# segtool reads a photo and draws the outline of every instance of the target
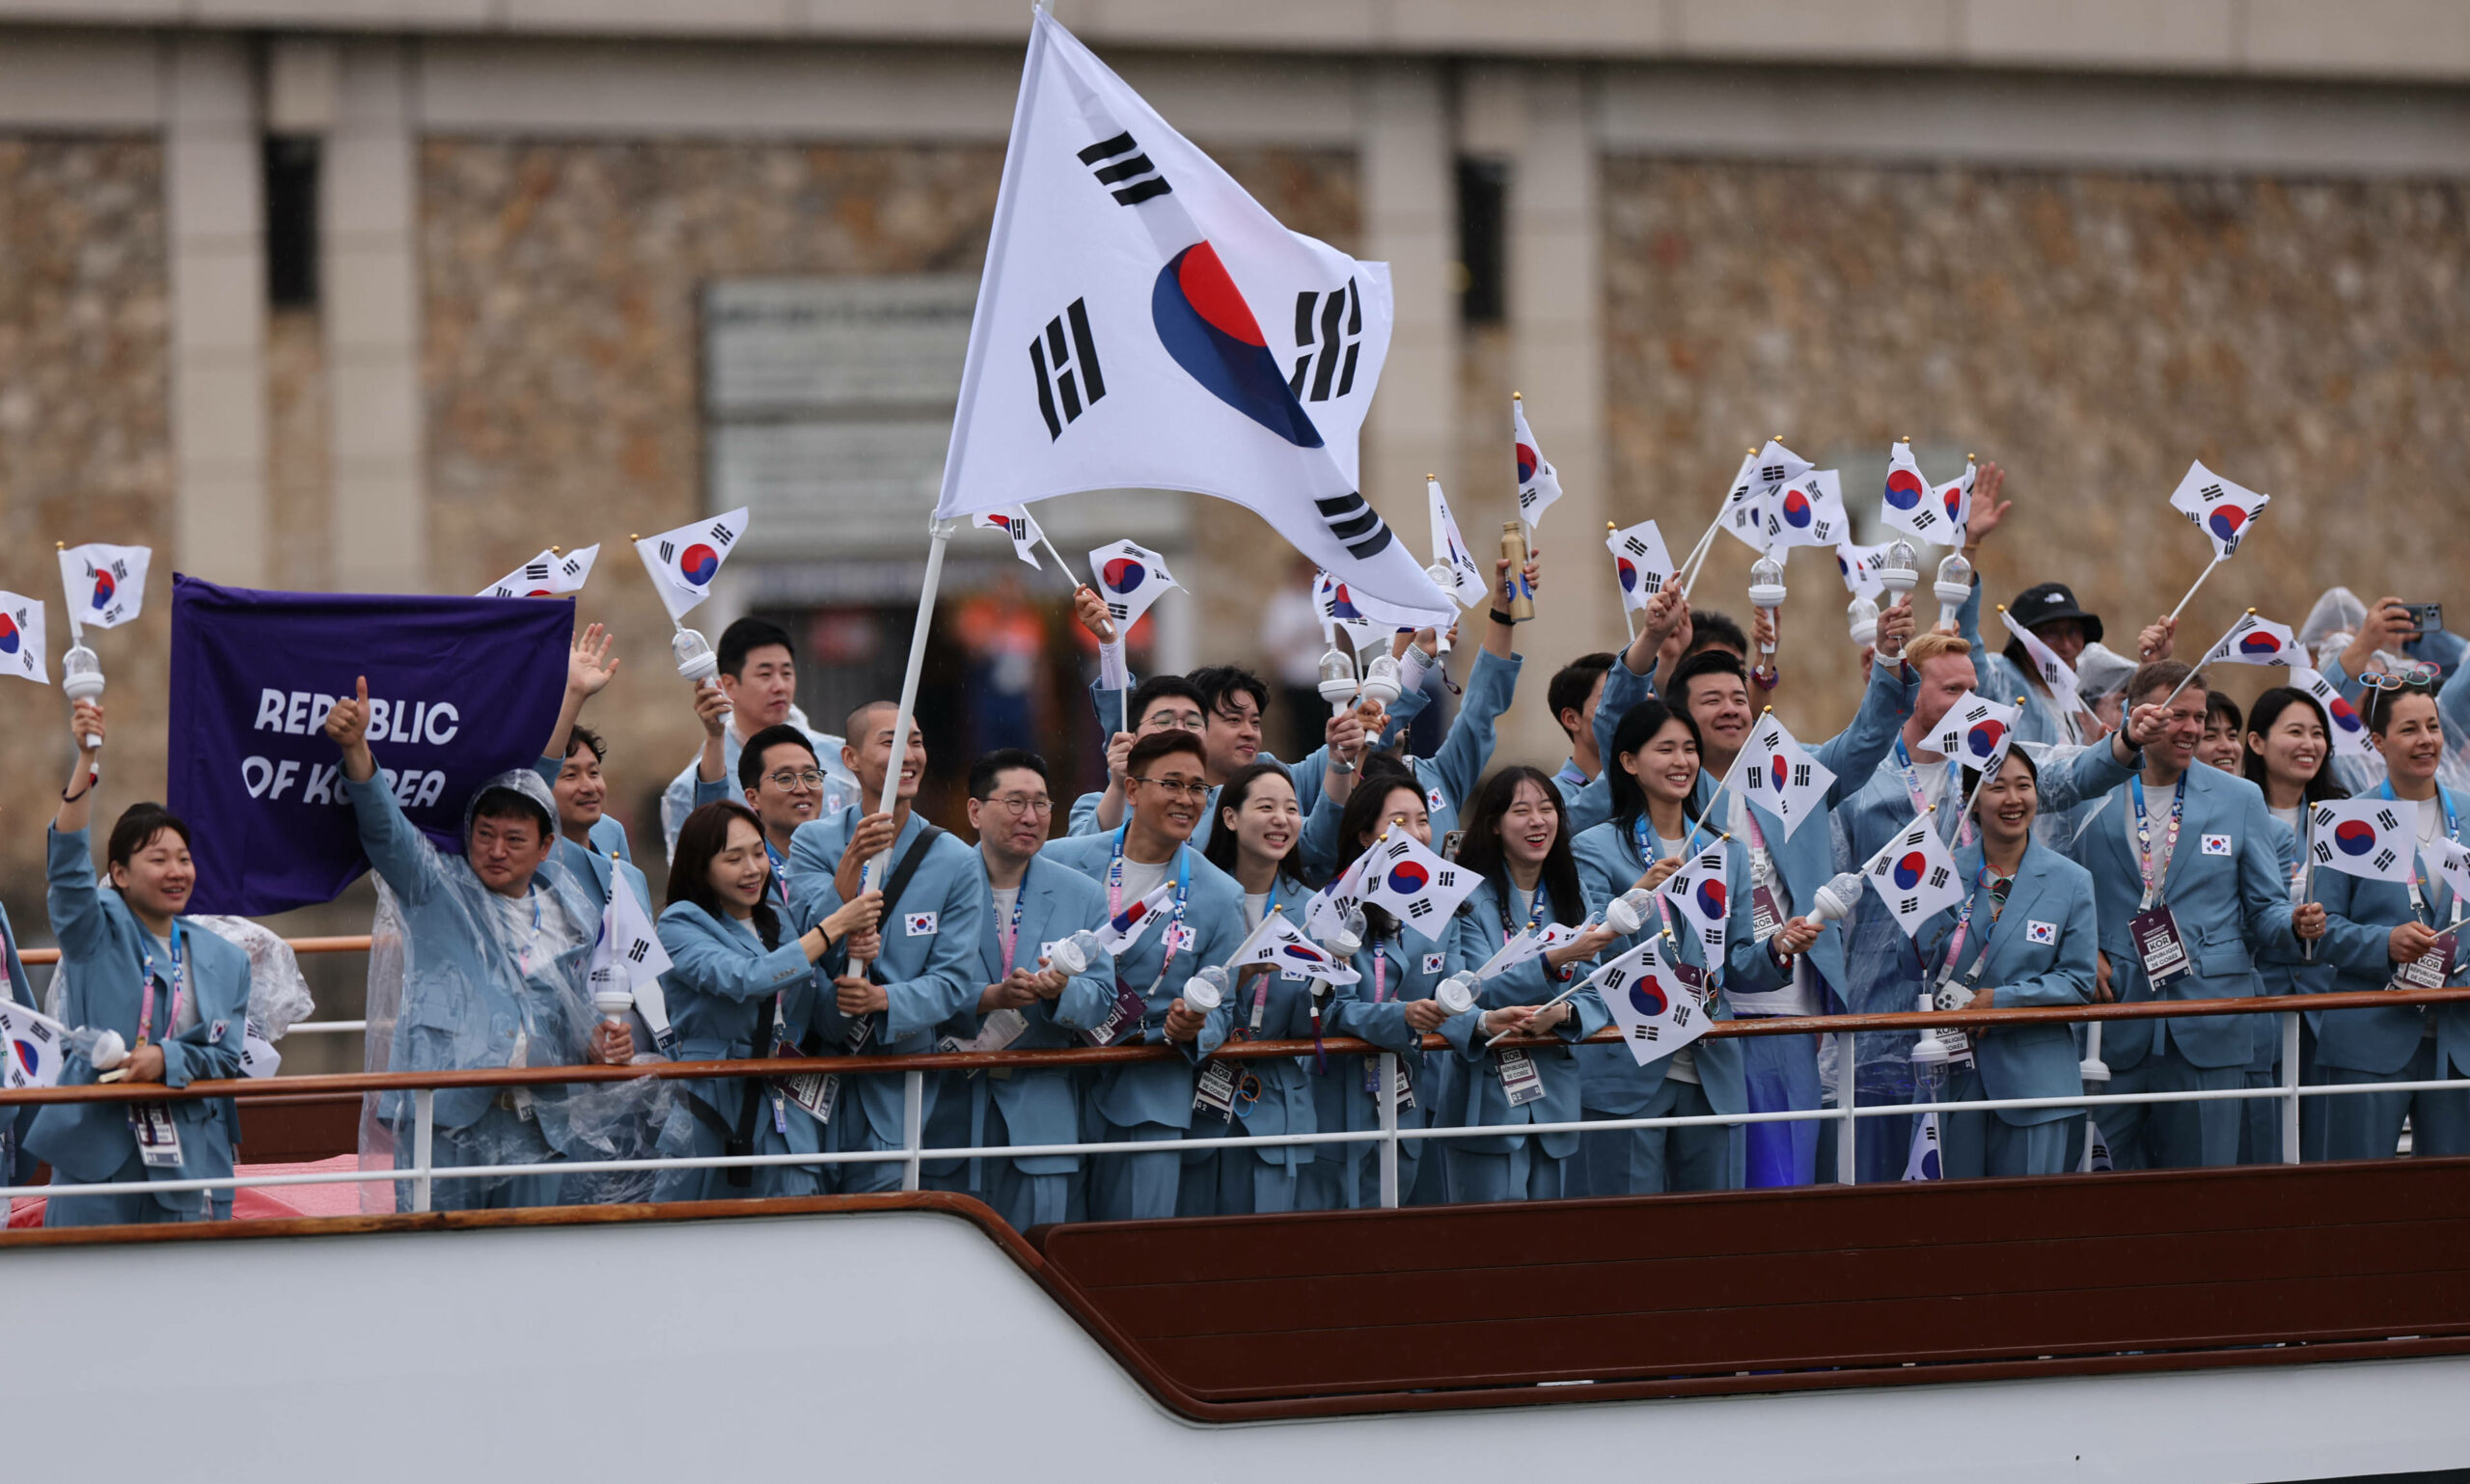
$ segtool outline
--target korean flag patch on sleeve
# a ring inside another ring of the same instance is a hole
[[[2230,857],[2233,853],[2232,836],[2226,834],[2207,834],[2202,837],[2201,849],[2204,856],[2218,857]]]
[[[905,914],[904,922],[906,935],[910,937],[930,936],[937,935],[939,928],[938,914],[933,911]]]
[[[1435,952],[1423,955],[1422,972],[1427,976],[1441,975],[1445,966],[1445,957],[1443,953]]]
[[[2055,923],[2038,921],[2027,921],[2027,942],[2036,945],[2054,945],[2057,937],[2057,927]]]

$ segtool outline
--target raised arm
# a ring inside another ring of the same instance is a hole
[[[410,823],[381,774],[366,738],[370,712],[366,676],[356,678],[356,695],[337,699],[324,725],[325,733],[341,748],[343,792],[351,802],[362,845],[381,878],[406,902],[424,900],[429,895],[441,874],[435,852],[422,833]]]

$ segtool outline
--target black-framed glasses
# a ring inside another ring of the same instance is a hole
[[[1044,815],[1052,812],[1053,799],[1044,795],[1008,794],[990,798],[985,802],[1016,816]]]
[[[784,769],[766,775],[767,780],[780,790],[788,791],[801,787],[819,790],[827,781],[827,775],[819,769],[797,771]]]
[[[1188,781],[1133,776],[1132,781],[1159,789],[1170,795],[1176,795],[1198,801],[1206,798],[1210,787],[1205,781]]]

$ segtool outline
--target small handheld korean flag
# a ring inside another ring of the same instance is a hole
[[[1616,563],[1616,574],[1625,610],[1634,612],[1645,609],[1677,575],[1656,522],[1652,520],[1607,533],[1606,543]]]
[[[619,884],[608,900],[589,968],[590,984],[595,994],[606,988],[629,991],[634,997],[636,1009],[665,1050],[672,1038],[659,976],[673,966],[653,926],[631,890]]]
[[[1165,591],[1178,586],[1158,555],[1127,539],[1089,552],[1089,561],[1100,594],[1120,632],[1127,633]]]
[[[1282,914],[1270,914],[1228,965],[1231,970],[1263,965],[1296,973],[1338,986],[1358,982],[1360,976],[1357,971],[1340,963],[1331,951],[1310,941]]]
[[[1969,460],[1963,472],[1956,481],[1935,486],[1933,497],[1948,523],[1948,533],[1944,545],[1962,545],[1969,522],[1971,495],[1977,476],[1977,467]]]
[[[1431,938],[1478,884],[1480,876],[1440,857],[1411,836],[1393,830],[1387,840],[1366,853],[1372,864],[1364,872],[1362,900],[1366,905],[1379,906]]]
[[[1111,954],[1122,955],[1137,945],[1152,921],[1167,915],[1174,899],[1174,885],[1171,880],[1163,883],[1145,897],[1130,903],[1094,930],[1100,945]]]
[[[151,549],[145,547],[89,543],[61,550],[59,560],[71,627],[113,628],[136,618],[140,615]]]
[[[1767,523],[1770,505],[1786,485],[1813,470],[1813,465],[1771,438],[1744,462],[1727,498],[1722,520],[1724,530],[1764,556],[1770,549]]]
[[[1861,545],[1847,541],[1836,543],[1835,552],[1840,572],[1850,593],[1876,601],[1883,597],[1885,591],[1877,574],[1885,565],[1888,544]]]
[[[1767,533],[1770,548],[1806,546],[1830,547],[1845,538],[1852,529],[1842,503],[1839,474],[1834,470],[1811,470],[1783,485],[1766,507]]]
[[[1496,977],[1520,964],[1540,956],[1579,937],[1584,929],[1575,925],[1551,922],[1530,929],[1523,929],[1476,971],[1476,978],[1480,981]]]
[[[1449,594],[1461,607],[1473,608],[1489,597],[1489,584],[1484,573],[1473,559],[1451,511],[1444,493],[1437,479],[1428,476],[1427,486],[1435,563],[1450,569]]]
[[[2314,805],[2310,822],[2313,863],[2318,868],[2335,870],[2366,879],[2407,885],[2415,875],[2416,824],[2401,804],[2371,796],[2367,799],[2319,802]]]
[[[42,602],[12,592],[0,591],[0,674],[14,675],[47,685],[45,610]]]
[[[1944,496],[1921,474],[1907,442],[1893,444],[1881,502],[1881,516],[1884,523],[1935,545],[1959,545],[1962,532],[1950,514]],[[1962,481],[1962,499],[1968,500],[1972,471],[1969,466]]]
[[[1360,650],[1382,637],[1383,625],[1368,615],[1358,604],[1347,584],[1338,581],[1325,570],[1316,574],[1313,600],[1325,633],[1334,644],[1336,632],[1344,630],[1351,649]]]
[[[2248,489],[2212,473],[2199,461],[2194,461],[2170,499],[2170,504],[2208,535],[2220,561],[2231,557],[2270,500],[2268,496]]]
[[[58,1086],[66,1050],[67,1028],[60,1023],[6,997],[0,997],[0,1088],[14,1089]]]
[[[2251,611],[2245,614],[2208,654],[2203,664],[2221,662],[2262,665],[2289,666],[2302,662],[2303,653],[2289,627],[2261,618]]]
[[[1530,525],[1538,525],[1545,510],[1561,496],[1562,490],[1553,466],[1541,454],[1537,442],[1524,416],[1523,399],[1513,393],[1513,430],[1520,516]]]
[[[546,549],[476,595],[484,597],[548,597],[577,592],[584,587],[600,549],[598,543],[562,555],[554,549]]]
[[[1885,843],[1866,864],[1863,873],[1907,936],[1916,935],[1920,926],[1937,913],[1960,904],[1963,895],[1963,884],[1948,849],[1925,814]]]
[[[2088,715],[2093,713],[2080,695],[2078,677],[2071,667],[2001,605],[1998,610],[2000,618],[2010,634],[2025,651],[2041,680],[2054,698]]]
[[[2290,672],[2290,685],[2314,699],[2326,717],[2336,756],[2362,758],[2375,756],[2368,728],[2356,708],[2318,671],[2303,665],[2292,665]]]
[[[2442,879],[2457,899],[2470,903],[2470,849],[2441,835],[2420,844],[2421,858],[2430,873]]]
[[[1612,1015],[1634,1060],[1641,1066],[1684,1048],[1705,1033],[1710,1018],[1698,999],[1684,986],[1663,960],[1660,936],[1648,935],[1635,948],[1597,970],[1589,978]]]
[[[1309,898],[1304,909],[1304,929],[1317,940],[1331,938],[1360,904],[1363,879],[1373,861],[1373,852],[1365,851],[1334,879]]]
[[[1914,1128],[1908,1147],[1907,1163],[1902,1178],[1906,1181],[1935,1181],[1942,1178],[1943,1167],[1937,1113],[1932,1111],[1921,1115]]]
[[[1837,777],[1801,747],[1770,711],[1760,720],[1724,781],[1724,785],[1783,823],[1787,839],[1802,822],[1822,811],[1827,792],[1834,786]]]
[[[637,550],[673,621],[681,621],[685,614],[704,600],[725,561],[744,536],[748,523],[748,508],[743,508],[635,541]]]
[[[1017,558],[1034,568],[1042,570],[1042,563],[1035,549],[1043,537],[1043,532],[1023,504],[978,513],[972,518],[974,525],[1006,536],[1012,541]]]
[[[1677,907],[1695,932],[1702,951],[1702,964],[1716,971],[1725,963],[1729,903],[1726,850],[1719,844],[1706,848],[1668,877],[1660,891]]]
[[[1953,703],[1926,746],[1982,774],[1993,773],[2005,756],[2018,716],[2017,709],[1968,692]]]

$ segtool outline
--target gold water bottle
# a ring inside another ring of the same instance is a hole
[[[1506,581],[1507,601],[1504,608],[1514,622],[1529,621],[1535,618],[1535,608],[1523,575],[1523,568],[1529,559],[1528,547],[1522,521],[1504,521],[1501,538],[1501,554],[1510,563]]]

